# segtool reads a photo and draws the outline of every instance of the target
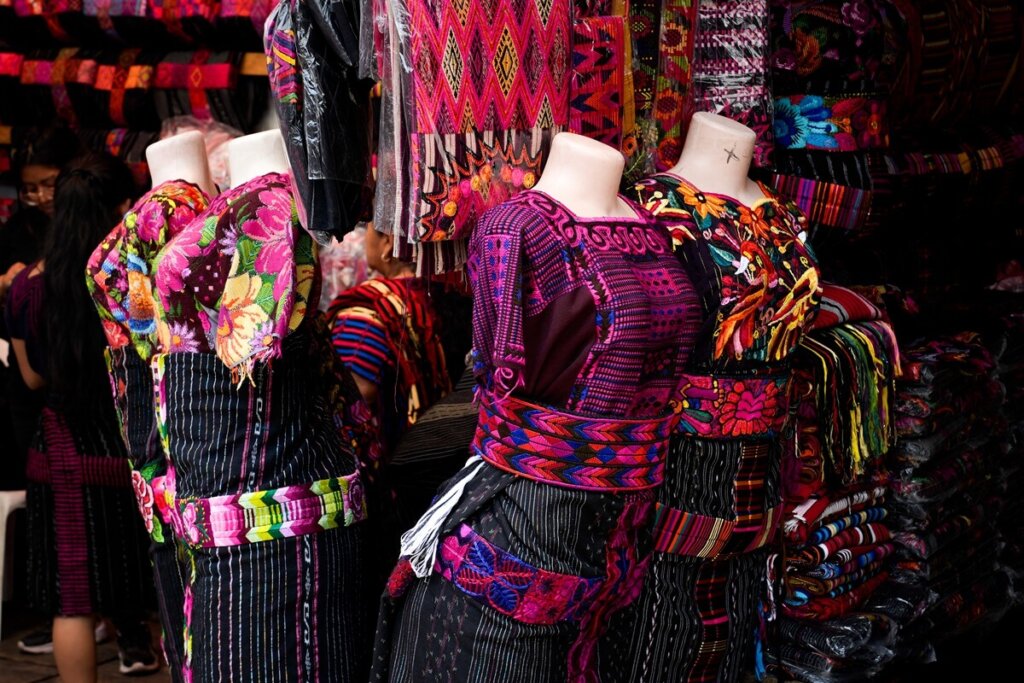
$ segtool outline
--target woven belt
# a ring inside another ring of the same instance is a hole
[[[289,486],[276,489],[209,498],[189,499],[175,498],[170,513],[176,534],[185,542],[194,547],[219,547],[240,545],[303,535],[351,525],[366,518],[365,499],[358,472],[347,476],[322,480],[306,485]],[[160,488],[171,484],[165,480]]]
[[[666,505],[656,504],[653,532],[657,552],[686,556],[713,559],[748,553],[765,546],[770,540],[781,516],[781,506],[772,507],[762,515],[750,520],[731,520],[686,512]],[[745,538],[747,542],[739,547],[730,548],[731,552],[724,552],[728,543],[734,546]]]
[[[755,438],[772,436],[780,432],[786,421],[788,412],[788,384],[791,376],[787,373],[746,377],[733,377],[702,375],[685,375],[675,397],[671,403],[679,418],[676,432],[712,439]]]
[[[600,491],[633,491],[654,488],[662,483],[668,442],[674,417],[646,420],[591,418],[568,414],[510,397],[497,400],[490,394],[483,394],[476,433],[472,446],[474,453],[497,468],[538,482],[576,489]]]
[[[578,621],[588,608],[603,583],[603,578],[587,579],[571,575],[561,574],[533,567],[486,540],[466,524],[462,524],[457,532],[443,539],[434,570],[466,595],[521,623],[529,624],[550,625],[565,621]]]

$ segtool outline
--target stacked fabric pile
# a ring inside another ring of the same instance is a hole
[[[998,378],[996,360],[976,333],[965,333],[952,337],[918,343],[904,352],[904,375],[897,392],[897,429],[900,441],[890,456],[891,492],[887,506],[897,552],[891,575],[896,583],[927,589],[933,594],[933,605],[900,635],[897,650],[903,657],[927,656],[931,644],[978,623],[982,618],[999,616],[1008,604],[1009,576],[997,565],[1001,541],[997,526],[1007,500],[1004,467],[1007,461],[1006,423],[1003,414],[1004,387]]]
[[[1024,312],[1021,305],[1020,294],[1016,294],[1014,303],[1003,301],[999,303],[1011,304],[1002,309],[1014,312],[1005,314],[1003,319],[1006,338],[1005,348],[999,359],[999,376],[1006,390],[1004,413],[1008,422],[1008,444],[1010,449],[1004,469],[1006,477],[1006,502],[1000,523],[1000,530],[1004,544],[1000,559],[1013,575],[1015,592],[1019,595],[1024,588],[1024,469],[1021,465],[1022,445],[1024,441]]]
[[[893,414],[894,384],[901,367],[894,334],[878,308],[850,290],[826,285],[816,330],[805,339],[795,361],[795,377],[791,395],[796,416],[792,447],[783,460],[784,506],[780,563],[780,607],[769,660],[784,677],[812,681],[863,677],[877,671],[890,655],[886,646],[890,620],[898,618],[905,601],[881,591],[889,576],[889,564],[895,550],[885,502],[888,490],[882,465],[896,435]],[[865,604],[877,600],[878,613],[866,613]]]

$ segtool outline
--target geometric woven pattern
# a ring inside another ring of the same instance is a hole
[[[511,396],[498,400],[490,393],[482,394],[479,420],[472,450],[495,467],[542,483],[584,490],[617,491],[641,490],[658,486],[662,480],[669,436],[674,418],[635,420],[581,417],[532,404]]]
[[[616,147],[620,147],[622,135],[625,65],[624,21],[622,17],[594,17],[575,21],[573,29],[573,50],[570,98],[569,130]]]
[[[398,95],[406,108],[412,172],[410,185],[413,226],[405,232],[421,242],[467,238],[481,213],[532,186],[538,177],[550,137],[568,124],[569,81],[571,44],[570,3],[547,0],[406,0],[409,38],[401,40],[402,60],[411,68]]]

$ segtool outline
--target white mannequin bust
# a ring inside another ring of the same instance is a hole
[[[726,117],[706,112],[698,112],[693,115],[679,160],[670,172],[686,180],[702,191],[729,196],[749,206],[765,197],[759,185],[748,178],[756,140],[756,133],[751,129]]]
[[[270,130],[236,138],[228,142],[228,168],[232,187],[236,187],[254,178],[271,173],[285,173],[289,171],[289,164],[282,135],[279,130]]]
[[[561,203],[576,215],[582,217],[636,217],[636,212],[617,194],[626,160],[619,150],[598,141],[576,134],[565,132],[554,135],[544,170],[534,189],[544,192]]]
[[[154,187],[167,181],[182,180],[193,183],[211,197],[217,195],[217,189],[211,178],[203,135],[197,131],[190,131],[159,141],[147,147],[146,157]]]

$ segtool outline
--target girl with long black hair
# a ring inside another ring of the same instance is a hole
[[[126,210],[132,189],[128,170],[112,157],[90,155],[70,162],[56,180],[53,221],[42,260],[23,269],[11,286],[6,314],[18,367],[27,386],[44,393],[45,405],[28,465],[28,597],[31,607],[54,616],[53,646],[59,674],[66,683],[95,682],[94,617],[98,614],[112,617],[119,628],[123,671],[135,673],[157,667],[144,628],[139,630],[138,610],[153,602],[152,576],[147,557],[148,539],[136,512],[127,455],[113,408],[103,355],[105,339],[83,277],[89,255]],[[124,624],[131,624],[135,633],[125,633]]]

